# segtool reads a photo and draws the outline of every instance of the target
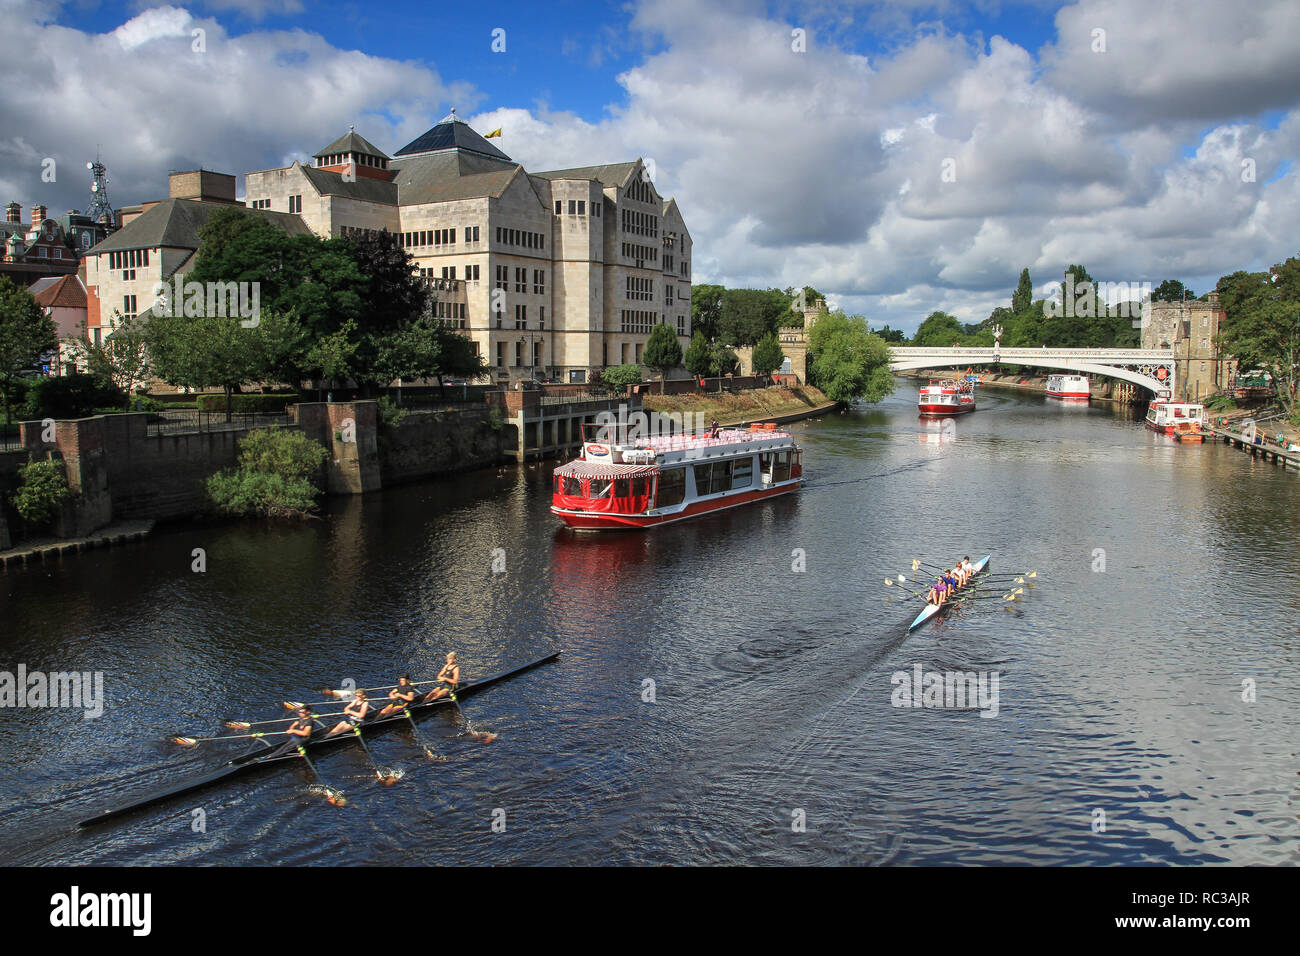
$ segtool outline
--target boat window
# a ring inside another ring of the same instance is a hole
[[[616,498],[623,498],[630,497],[631,493],[632,478],[617,478],[614,482],[614,489],[613,496]]]
[[[674,468],[662,471],[659,476],[656,506],[661,507],[679,504],[685,499],[685,468]]]
[[[710,494],[712,467],[711,463],[704,463],[693,465],[694,472],[696,495],[701,496]]]
[[[590,490],[587,498],[593,499],[608,498],[610,493],[612,482],[607,479],[597,479],[593,478],[590,482]]]
[[[752,458],[742,458],[734,461],[732,476],[732,487],[737,489],[748,487],[752,484],[752,472],[753,462]]]
[[[580,479],[573,477],[564,477],[559,480],[560,485],[559,492],[564,495],[578,497],[582,497],[582,488]]]
[[[731,490],[732,484],[732,460],[714,462],[712,472],[711,493],[719,493]]]
[[[790,454],[787,450],[776,454],[773,472],[773,480],[776,482],[787,481],[790,477]]]
[[[769,453],[759,453],[759,464],[761,472],[770,474],[772,466],[772,455]]]

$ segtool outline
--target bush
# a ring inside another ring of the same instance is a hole
[[[12,410],[13,422],[23,421],[27,394],[32,380],[26,379],[14,379],[8,390],[8,401]],[[0,402],[0,415],[3,415],[3,402]]]
[[[231,396],[231,412],[243,414],[251,413],[274,414],[282,413],[288,405],[298,401],[298,395],[290,393],[271,394],[249,393],[239,393]],[[226,400],[224,394],[205,394],[197,396],[196,405],[201,410],[209,412],[226,412]]]
[[[642,383],[643,377],[642,367],[638,364],[626,364],[603,369],[600,377],[603,384],[618,391],[622,391],[630,385]]]
[[[207,495],[220,512],[238,515],[258,515],[272,517],[303,516],[315,507],[320,491],[310,480],[321,468],[328,454],[323,447],[299,432],[286,429],[258,429],[250,432],[240,442],[240,464],[238,468],[225,470],[209,477],[206,486]]]
[[[390,396],[382,396],[377,399],[378,429],[384,431],[396,427],[408,414],[407,410],[399,407]]]
[[[34,379],[28,382],[24,405],[22,410],[25,420],[38,420],[48,418],[63,420],[89,417],[102,408],[124,408],[127,400],[126,393],[110,382],[92,375],[79,373],[65,376]]]
[[[65,467],[61,461],[40,460],[19,467],[19,486],[10,500],[23,519],[33,525],[41,525],[53,518],[70,492],[67,482]]]

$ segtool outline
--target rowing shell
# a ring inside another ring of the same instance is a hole
[[[148,794],[79,822],[78,827],[92,826],[165,801],[178,796],[210,787],[220,782],[268,765],[300,758],[295,750],[277,758],[267,756],[284,741],[278,738],[274,744],[263,742],[256,748],[232,759],[208,774],[191,778],[166,788]],[[556,652],[518,667],[461,685],[456,691],[456,698],[462,699],[494,685],[556,660],[560,652]],[[388,717],[365,722],[360,729],[368,736],[374,731],[400,724],[410,726],[404,713],[400,711]],[[311,737],[305,745],[305,749],[317,749],[358,739],[354,733],[348,732],[328,737]],[[456,703],[447,696],[431,702],[415,704],[407,708],[413,716]]]
[[[950,601],[942,605],[930,604],[921,612],[917,616],[908,628],[909,633],[922,625],[949,607],[954,602]],[[982,559],[974,564],[974,570],[971,576],[971,581],[985,570],[992,555],[987,555]]]

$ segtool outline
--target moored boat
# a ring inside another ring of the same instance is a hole
[[[1202,431],[1208,422],[1204,406],[1196,403],[1176,403],[1153,399],[1150,403],[1145,421],[1146,427],[1165,434],[1174,434],[1175,427],[1180,424],[1196,424]]]
[[[920,389],[918,399],[918,411],[921,416],[950,416],[972,412],[976,409],[973,378],[969,377],[963,380],[953,380],[933,381]]]
[[[802,486],[802,451],[790,435],[770,425],[720,429],[715,433],[633,437],[621,426],[586,425],[580,458],[554,469],[552,512],[574,530],[638,530],[673,522],[797,491]]]
[[[941,605],[935,604],[929,604],[920,612],[909,626],[907,631],[911,632],[937,616],[942,615],[954,603],[960,603],[960,597],[954,601],[950,600]],[[991,558],[991,554],[974,563],[974,571],[971,576],[970,581],[958,594],[964,593],[974,587],[975,581],[987,568]]]
[[[1179,422],[1174,425],[1172,433],[1175,440],[1186,443],[1200,443],[1204,441],[1204,435],[1200,423],[1194,422]]]
[[[144,795],[79,822],[78,827],[82,828],[105,822],[166,801],[178,796],[204,789],[262,767],[302,759],[295,750],[281,756],[272,756],[283,739],[273,733],[274,743],[265,742],[218,767],[210,772]],[[446,696],[426,703],[416,703],[406,708],[412,717],[402,713],[367,721],[360,726],[361,733],[367,737],[380,730],[402,725],[412,726],[414,716],[456,704],[465,698],[494,685],[556,660],[560,656],[558,651],[517,667],[474,681],[462,684],[456,689],[455,700]],[[304,750],[315,750],[356,740],[355,733],[343,733],[335,736],[313,736],[302,745]]]
[[[1091,396],[1089,383],[1086,377],[1078,375],[1053,374],[1048,376],[1046,388],[1046,394],[1048,398],[1077,400],[1089,400]]]

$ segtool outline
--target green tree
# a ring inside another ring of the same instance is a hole
[[[222,388],[226,398],[227,421],[230,416],[232,395],[235,389],[261,379],[267,366],[257,346],[257,337],[251,329],[242,328],[239,316],[213,316],[153,315],[146,325],[146,342],[157,375],[169,384],[199,390],[216,387]]]
[[[710,354],[711,375],[720,377],[737,373],[739,367],[739,359],[735,352],[729,347],[720,343],[713,343]]]
[[[1151,301],[1180,302],[1185,298],[1189,300],[1196,298],[1194,293],[1179,281],[1174,279],[1166,279],[1159,284],[1152,293]]]
[[[755,347],[753,351],[753,370],[756,375],[769,375],[784,362],[785,356],[776,334],[769,332]]]
[[[701,333],[710,341],[717,337],[720,329],[725,288],[719,285],[700,284],[692,286],[691,293],[692,329]]]
[[[863,316],[848,316],[838,311],[821,317],[809,332],[809,353],[812,360],[810,374],[812,381],[833,400],[846,402],[861,398],[869,402],[877,402],[891,394],[895,386],[889,366],[889,348],[881,338],[871,334]]]
[[[962,344],[963,330],[961,323],[950,314],[940,311],[934,311],[922,322],[912,340],[912,345],[918,347],[945,347]]]
[[[70,494],[65,467],[61,461],[39,460],[18,467],[19,485],[10,500],[24,521],[33,526],[39,526],[51,520],[58,512],[64,499]]]
[[[78,339],[73,351],[84,357],[90,374],[106,379],[127,394],[146,385],[151,372],[151,363],[144,329],[149,312],[142,316],[125,316],[115,311],[110,322],[111,330],[106,338],[98,345]]]
[[[311,479],[319,472],[327,457],[326,449],[299,432],[285,428],[252,430],[240,442],[239,467],[218,472],[207,480],[206,489],[209,498],[219,511],[230,514],[278,517],[303,516],[315,507],[320,490]]]
[[[322,401],[326,382],[336,382],[344,380],[351,374],[352,361],[358,346],[355,337],[357,328],[354,320],[348,319],[339,329],[319,339],[309,347],[304,357],[303,368],[311,377],[321,380]]]
[[[901,330],[894,330],[887,324],[880,329],[872,333],[878,336],[887,343],[903,344],[906,340],[905,333]]]
[[[618,391],[623,391],[630,385],[642,383],[643,375],[642,367],[638,364],[624,364],[603,369],[601,377],[604,384]]]
[[[1293,257],[1273,266],[1267,274],[1238,272],[1220,279],[1217,287],[1226,316],[1216,340],[1217,348],[1237,359],[1241,368],[1262,368],[1270,374],[1277,389],[1278,399],[1289,418],[1296,415],[1297,368],[1300,363],[1300,258]]]
[[[729,289],[724,292],[721,321],[717,338],[729,345],[754,345],[767,333],[776,331],[789,315],[789,301],[780,290]]]
[[[712,361],[709,343],[702,332],[697,329],[694,334],[691,342],[684,354],[683,363],[688,371],[696,378],[704,377],[710,374],[712,367]]]
[[[661,323],[654,328],[648,338],[643,355],[644,364],[656,370],[661,374],[661,393],[666,387],[667,373],[681,364],[683,356],[681,346],[673,329],[667,323]]]
[[[1024,312],[1032,307],[1033,295],[1033,289],[1029,269],[1025,268],[1021,272],[1017,288],[1012,296],[1011,313],[1016,314]]]
[[[6,423],[11,420],[11,398],[19,378],[33,373],[46,353],[57,348],[57,333],[53,322],[38,305],[30,293],[14,284],[7,276],[0,276],[0,390],[3,394]]]

